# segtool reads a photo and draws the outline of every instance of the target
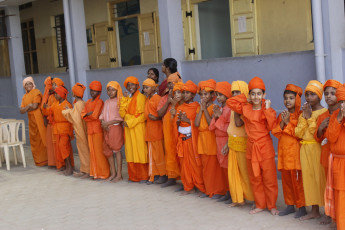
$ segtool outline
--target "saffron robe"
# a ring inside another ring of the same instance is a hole
[[[145,112],[144,114],[147,122],[146,124],[145,139],[148,143],[149,163],[149,171],[150,181],[153,182],[156,175],[162,176],[166,174],[165,167],[165,157],[164,152],[163,135],[162,120],[158,120],[154,121],[149,118],[149,113],[157,117],[158,116],[157,109],[159,102],[161,98],[159,95],[155,94],[150,98],[146,100],[145,107]]]
[[[338,110],[333,112],[325,135],[328,140],[330,144],[331,153],[333,162],[331,162],[332,167],[330,170],[331,174],[328,178],[332,175],[331,185],[332,190],[333,188],[334,205],[336,221],[338,230],[345,230],[345,175],[345,123],[344,118],[339,124],[337,117],[340,110]]]
[[[124,127],[125,135],[125,150],[126,160],[128,164],[128,168],[129,180],[137,182],[143,180],[148,180],[148,152],[147,145],[145,141],[145,127],[146,129],[144,110],[145,112],[145,104],[146,98],[142,93],[138,93],[136,100],[136,107],[135,114],[130,114],[128,111],[130,103],[134,96],[132,97],[122,97],[119,111],[121,116],[127,124],[128,127]]]
[[[228,140],[229,153],[228,154],[228,173],[229,187],[232,200],[235,203],[242,203],[246,200],[250,201],[254,201],[254,197],[250,182],[248,173],[246,155],[247,135],[244,126],[240,127],[236,127],[235,120],[235,112],[231,110],[230,121],[227,131],[229,137]]]
[[[180,127],[191,127],[191,136],[188,137],[187,135],[180,133],[178,134],[177,149],[177,154],[179,158],[181,167],[181,179],[184,186],[184,191],[191,191],[196,186],[201,192],[205,193],[206,191],[203,179],[202,167],[202,163],[200,157],[197,150],[198,132],[198,128],[194,126],[194,122],[196,115],[196,110],[199,105],[196,101],[188,104],[186,102],[178,107],[178,111],[184,112],[189,120],[191,124],[180,122]],[[177,116],[175,116],[174,120],[177,121]]]
[[[48,99],[47,104],[48,108],[44,109],[42,105],[42,111],[48,122],[47,125],[46,138],[47,148],[48,162],[48,166],[56,166],[55,146],[55,139],[53,134],[52,115],[49,115],[48,109],[56,102],[56,98],[55,98],[54,94],[53,94],[48,97]]]
[[[328,109],[325,108],[312,112],[312,116],[307,121],[301,114],[299,117],[297,126],[295,129],[295,136],[301,139],[300,159],[303,178],[303,183],[305,198],[305,202],[306,206],[315,205],[324,206],[324,196],[326,180],[325,175],[324,169],[320,163],[321,151],[321,145],[314,138],[314,134],[316,130],[316,122],[318,117]]]
[[[300,149],[301,145],[299,139],[295,135],[295,129],[297,125],[299,116],[302,112],[296,113],[298,114],[292,113],[290,115],[290,120],[288,124],[281,130],[280,123],[282,120],[281,113],[278,117],[276,127],[272,131],[273,135],[278,138],[278,170],[281,171],[283,191],[285,202],[288,205],[295,205],[299,208],[305,205],[305,200],[304,195],[302,173],[301,169],[300,156]]]
[[[265,106],[264,100],[262,100],[262,108],[259,110],[253,110],[253,105],[247,102],[247,97],[243,94],[227,99],[227,105],[234,111],[243,115],[243,118],[245,125],[246,132],[248,136],[246,153],[248,172],[251,184],[253,190],[256,207],[262,209],[268,208],[270,210],[276,207],[276,202],[278,195],[277,175],[275,161],[275,152],[273,146],[272,140],[269,133],[275,126],[276,122],[276,113],[272,108],[266,109]]]
[[[81,100],[80,100],[73,104],[73,109],[66,109],[62,111],[63,116],[72,124],[75,132],[76,140],[76,144],[78,151],[80,162],[80,172],[82,172],[88,174],[90,173],[90,154],[89,150],[87,133],[87,129],[85,121],[81,118],[81,113],[85,106],[85,102]]]
[[[33,111],[27,112],[29,124],[29,133],[31,149],[32,153],[36,166],[43,166],[47,165],[48,161],[46,145],[46,128],[44,125],[43,115],[40,106],[42,98],[41,92],[37,89],[34,89],[29,92],[24,94],[22,100],[21,107],[26,107],[27,105],[37,103],[39,107]]]
[[[103,102],[99,95],[94,100],[90,99],[86,102],[84,109],[82,111],[81,116],[85,121],[87,125],[88,141],[89,148],[90,154],[90,175],[96,179],[98,178],[103,179],[107,179],[110,175],[110,169],[109,164],[107,159],[103,153],[103,130],[99,119],[103,106]],[[87,113],[93,111],[92,115],[86,116]]]
[[[217,145],[215,133],[209,130],[209,126],[204,113],[201,115],[200,124],[198,128],[198,145],[197,149],[201,157],[203,169],[203,178],[206,190],[206,194],[210,197],[216,194],[224,195],[228,189],[227,188],[227,183],[226,177],[224,172],[220,166],[217,155]],[[213,112],[213,104],[207,108],[208,113],[212,118]],[[196,113],[199,113],[201,107],[198,107]]]

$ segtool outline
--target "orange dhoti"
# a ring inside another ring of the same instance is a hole
[[[148,142],[149,162],[149,171],[150,181],[153,182],[156,175],[163,176],[166,174],[165,163],[164,151],[163,140],[158,140],[160,141],[150,141]]]
[[[54,146],[53,137],[53,128],[51,124],[49,124],[47,125],[46,134],[46,139],[47,147],[46,145],[47,150],[48,162],[48,166],[56,166],[56,159]]]
[[[55,139],[55,147],[56,165],[57,169],[59,169],[65,166],[65,159],[69,157],[70,157],[72,168],[74,165],[73,151],[72,146],[70,140],[70,136],[67,134],[56,134],[54,135]]]
[[[303,185],[302,172],[301,170],[281,170],[283,192],[286,205],[294,205],[298,208],[305,206],[305,202]]]
[[[201,157],[202,162],[203,178],[206,190],[206,194],[210,197],[211,197],[216,194],[223,195],[225,195],[226,191],[228,190],[226,184],[226,179],[224,171],[220,166],[217,157],[217,155],[210,155],[202,154]]]
[[[278,195],[277,174],[275,160],[275,158],[271,158],[258,162],[260,172],[258,176],[254,176],[252,161],[249,159],[247,159],[247,163],[248,173],[253,192],[256,208],[264,209],[267,208],[270,210],[276,207],[276,203]]]
[[[194,151],[192,139],[191,137],[187,137],[183,134],[179,134],[178,143],[178,154],[180,162],[181,168],[181,178],[185,191],[191,191],[196,186],[200,191],[204,193],[206,192],[202,173],[202,167],[201,160],[199,154],[195,153]],[[188,139],[184,140],[181,138],[188,138]]]
[[[129,181],[138,182],[146,180],[148,180],[148,176],[149,170],[148,163],[141,163],[127,162]]]
[[[105,179],[109,177],[110,175],[110,170],[108,161],[106,157],[103,152],[103,133],[95,133],[93,134],[88,134],[88,138],[90,154],[90,176],[94,177],[95,179],[99,178],[101,179]]]
[[[121,151],[121,149],[124,143],[123,132],[123,128],[121,124],[119,125],[113,125],[109,127],[109,131],[104,131],[104,135],[103,150],[106,157],[114,156],[113,155],[113,151],[117,152]]]

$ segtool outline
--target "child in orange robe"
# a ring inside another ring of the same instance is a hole
[[[243,119],[245,124],[245,128],[248,135],[246,156],[247,160],[248,172],[253,191],[256,208],[250,211],[250,214],[255,214],[262,211],[266,208],[268,208],[273,216],[279,213],[276,207],[276,203],[278,195],[278,191],[277,176],[275,160],[275,152],[270,134],[268,133],[276,126],[276,112],[270,107],[271,101],[264,99],[265,91],[265,84],[259,77],[255,77],[248,83],[249,95],[249,104],[246,96],[243,94],[227,99],[227,104],[231,109],[238,113],[243,115]]]
[[[227,131],[230,121],[230,116],[231,112],[230,108],[226,106],[226,100],[231,97],[231,84],[227,82],[217,82],[215,90],[218,102],[221,106],[221,109],[217,106],[213,106],[213,114],[212,119],[209,126],[210,131],[214,132],[216,137],[217,149],[217,156],[219,164],[222,170],[223,170],[226,188],[226,195],[219,199],[218,202],[226,201],[230,199],[229,187],[228,174],[228,152],[223,153],[222,150],[223,146],[227,145],[228,141],[228,135]]]
[[[284,210],[279,212],[279,216],[284,216],[289,214],[295,212],[294,204],[300,210],[295,214],[295,218],[299,218],[302,216],[306,215],[304,192],[300,160],[300,140],[295,135],[295,128],[297,125],[299,116],[301,113],[300,109],[301,105],[301,97],[303,94],[303,90],[299,87],[292,84],[288,84],[285,89],[284,94],[284,104],[287,109],[282,112],[278,117],[277,123],[276,127],[272,131],[273,135],[278,138],[278,170],[281,171],[284,196],[285,202],[288,207]]]
[[[325,135],[328,140],[330,144],[330,148],[331,152],[329,159],[328,175],[325,196],[325,213],[329,216],[336,220],[336,230],[345,230],[345,160],[345,86],[339,86],[336,92],[336,95],[340,108],[334,112],[331,116],[327,130]]]
[[[145,105],[145,112],[146,124],[145,139],[148,143],[149,163],[149,174],[150,178],[147,184],[153,184],[151,183],[160,184],[165,183],[167,179],[165,175],[166,174],[165,167],[164,145],[163,140],[163,135],[162,120],[158,116],[157,111],[157,107],[161,97],[155,92],[157,86],[154,80],[147,78],[143,83],[143,89],[144,93],[147,98]],[[158,179],[154,180],[156,176]]]
[[[49,114],[51,114],[53,119],[53,132],[55,139],[55,145],[56,165],[57,169],[65,167],[64,175],[69,176],[67,175],[72,175],[73,171],[74,163],[72,146],[70,141],[74,138],[73,133],[73,129],[72,124],[68,122],[62,114],[62,112],[66,107],[70,108],[73,106],[66,100],[68,92],[64,86],[59,86],[54,90],[55,94],[56,101],[49,109]]]
[[[110,170],[108,161],[103,152],[103,131],[99,117],[102,111],[103,106],[104,102],[100,98],[102,87],[101,83],[98,81],[92,81],[89,86],[90,90],[91,99],[87,101],[83,110],[80,116],[85,120],[87,125],[88,139],[90,154],[90,176],[96,179],[107,179],[110,174]]]
[[[197,86],[193,82],[189,80],[185,84],[183,88],[184,98],[184,103],[178,107],[178,113],[175,119],[178,129],[177,154],[179,158],[181,167],[181,178],[184,188],[184,190],[181,195],[186,195],[194,192],[193,190],[195,186],[200,192],[200,196],[204,196],[205,192],[206,192],[202,173],[202,163],[199,155],[197,151],[198,128],[194,126],[194,122],[196,115],[196,111],[199,105],[197,102],[193,102],[193,98],[194,98],[197,91]]]
[[[205,81],[201,81],[199,84],[198,91],[200,95],[201,100],[200,105],[197,110],[197,114],[194,123],[195,127],[198,127],[199,132],[198,137],[198,146],[197,150],[201,157],[203,172],[203,178],[206,190],[206,195],[214,199],[218,199],[224,195],[225,195],[227,189],[226,182],[226,178],[219,164],[217,156],[217,146],[215,133],[209,130],[209,125],[211,121],[213,113],[213,109],[215,105],[213,104],[214,96],[214,91],[216,87],[216,82],[212,79]]]

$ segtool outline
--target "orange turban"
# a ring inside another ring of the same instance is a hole
[[[265,91],[265,85],[262,79],[256,76],[255,77],[251,79],[248,85],[248,87],[249,91],[256,88],[260,89]]]
[[[336,89],[340,87],[341,86],[343,85],[339,82],[339,81],[331,79],[329,80],[328,80],[324,83],[323,88],[324,91],[326,87],[332,87]]]
[[[52,79],[49,75],[45,80],[44,83],[45,86],[45,90],[49,90],[48,91],[52,89]]]
[[[72,91],[73,93],[76,97],[83,98],[84,92],[86,88],[83,84],[79,83],[77,83],[72,87]]]
[[[54,83],[58,86],[64,86],[64,82],[59,78],[54,78],[52,82],[53,83]]]
[[[336,91],[336,95],[338,103],[340,101],[345,101],[345,84],[344,86],[340,86]]]
[[[187,91],[195,94],[196,92],[197,94],[197,89],[198,89],[197,85],[190,80],[189,80],[184,84],[183,89],[185,91]]]
[[[293,84],[287,84],[285,90],[288,90],[296,93],[295,108],[295,113],[298,114],[301,106],[301,97],[303,94],[303,92],[302,88]]]
[[[182,82],[178,82],[174,84],[173,92],[177,91],[178,90],[183,91],[184,84]]]
[[[117,81],[110,81],[107,85],[107,89],[109,86],[117,90],[117,106],[120,107],[120,103],[121,99],[123,96],[122,89],[120,85]]]
[[[170,74],[168,78],[167,79],[167,83],[171,82],[175,83],[183,81],[182,80],[179,73],[177,72]]]
[[[152,87],[156,87],[157,85],[155,81],[150,78],[147,78],[143,83],[143,87],[144,85],[147,86]]]
[[[101,82],[97,81],[92,81],[89,86],[90,89],[96,91],[102,91],[102,86]]]
[[[239,81],[233,81],[231,87],[232,89],[230,90],[235,91],[239,91],[247,97],[248,97],[249,90],[248,89],[248,85],[245,81],[241,81],[237,80]]]
[[[204,90],[208,92],[213,91],[215,91],[216,87],[216,81],[214,79],[210,79],[205,81],[200,81],[198,87],[198,93],[202,90]]]
[[[319,81],[315,80],[310,80],[305,90],[305,94],[307,90],[308,91],[315,93],[316,95],[317,93],[317,95],[321,100],[322,98],[323,90],[323,86]]]
[[[59,86],[55,89],[55,93],[59,95],[61,98],[66,99],[68,92],[68,90],[63,86]]]
[[[131,83],[135,84],[139,86],[138,88],[140,88],[140,86],[139,82],[137,78],[133,76],[130,76],[126,78],[124,82],[125,89],[126,87],[127,89],[127,84],[130,83]]]
[[[33,89],[35,89],[36,88],[33,78],[30,76],[23,79],[23,86],[25,90],[25,87],[26,83],[31,82],[33,85]]]
[[[228,98],[230,98],[232,94],[231,91],[231,84],[227,82],[218,82],[216,85],[215,91],[220,93],[224,95]]]

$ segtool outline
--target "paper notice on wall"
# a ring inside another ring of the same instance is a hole
[[[144,40],[144,44],[145,46],[149,46],[150,44],[150,39],[149,32],[143,32]]]
[[[246,27],[246,16],[238,16],[238,32],[240,33],[247,32]]]
[[[101,54],[105,54],[106,52],[106,41],[101,41],[100,44],[100,52]]]

